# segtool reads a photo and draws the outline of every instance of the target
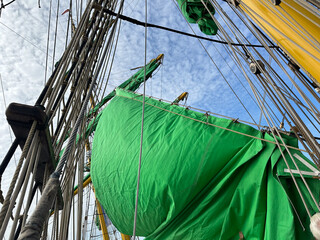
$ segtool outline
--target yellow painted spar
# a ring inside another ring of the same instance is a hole
[[[88,186],[89,183],[91,183],[91,176],[83,182],[83,187],[84,189],[87,185]],[[76,187],[76,189],[74,191],[74,196],[78,194],[78,187]]]
[[[130,240],[130,236],[126,235],[121,233],[122,240]]]
[[[320,84],[320,33],[320,18],[309,10],[292,0],[281,0],[280,5],[276,6],[271,3],[271,0],[241,0],[239,7],[247,13],[251,19],[265,31],[294,61],[298,65],[307,72],[310,77],[316,82]]]
[[[104,215],[100,204],[98,200],[96,198],[97,213],[98,211],[99,220],[101,228],[103,239],[104,240],[109,240],[109,238],[106,222],[104,218]]]

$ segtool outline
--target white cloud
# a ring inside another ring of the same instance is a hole
[[[150,29],[148,31],[148,61],[161,53],[165,54],[163,69],[158,72],[152,79],[152,83],[148,83],[147,93],[170,100],[175,99],[183,90],[190,93],[188,104],[216,112],[229,113],[238,112],[239,106],[226,84],[202,48],[197,39],[187,37],[157,29]],[[23,2],[16,2],[3,10],[0,22],[13,29],[15,33],[0,24],[0,71],[4,84],[7,102],[17,102],[33,104],[42,89],[44,81],[45,57],[47,36],[48,14],[48,2],[42,2],[42,8],[39,9],[34,1],[27,1]],[[113,72],[119,74],[111,76],[110,83],[116,85],[128,78],[134,72],[127,69],[144,65],[144,28],[127,22],[123,22]],[[191,32],[187,24],[172,1],[168,1],[165,5],[162,1],[153,1],[148,10],[148,22],[184,31]],[[209,51],[211,56],[233,86],[237,86],[234,77],[220,56],[213,47],[213,43],[203,42]],[[137,1],[131,1],[125,8],[124,14],[144,22],[144,3]],[[65,41],[63,37],[66,31],[67,17],[59,15],[56,62],[63,52]],[[49,53],[52,57],[54,36],[56,8],[56,1],[53,1],[51,24],[50,47]],[[3,133],[0,137],[0,149],[3,156],[8,147],[7,143],[8,133]],[[223,56],[228,56],[220,44],[215,44]],[[192,26],[197,34],[202,34],[194,23]],[[63,12],[68,6],[60,6],[59,13]],[[52,58],[49,57],[49,67],[52,67]],[[243,91],[239,90],[240,97],[245,97]],[[228,62],[233,68],[234,62]],[[243,117],[247,118],[246,114],[239,114]],[[5,125],[6,121],[1,123]],[[228,104],[231,100],[232,104]]]
[[[196,39],[157,29],[148,29],[147,61],[161,53],[165,54],[163,68],[147,83],[147,93],[163,99],[173,100],[184,91],[189,91],[188,105],[197,107],[241,119],[250,120],[240,103],[236,99],[230,89]],[[33,105],[43,87],[45,66],[45,57],[48,26],[48,7],[49,1],[41,1],[42,8],[37,8],[37,1],[17,1],[3,10],[0,22],[11,28],[13,31],[0,24],[0,73],[2,77],[7,103],[18,102]],[[127,22],[123,21],[116,55],[110,80],[111,89],[131,76],[135,72],[128,69],[144,65],[144,28]],[[203,41],[211,56],[244,103],[249,108],[256,120],[259,118],[259,111],[237,80],[230,67],[234,70],[239,78],[244,81],[243,77],[237,69],[222,45]],[[192,32],[172,1],[153,0],[148,9],[148,22],[187,32]],[[10,139],[4,112],[3,100],[1,96],[0,113],[0,161],[10,146]],[[57,53],[55,58],[56,62],[63,52],[65,41],[63,36],[66,32],[67,16],[60,15],[69,5],[60,6],[57,43]],[[135,0],[128,3],[125,8],[124,14],[144,22],[144,2]],[[53,1],[53,7],[51,23],[50,48],[49,53],[52,57],[54,35],[56,8],[57,1]],[[197,26],[193,24],[193,28],[197,34],[202,35]],[[243,34],[249,37],[249,31],[245,30]],[[50,58],[48,67],[52,67],[52,58]],[[230,68],[222,58],[226,58]],[[219,54],[213,46],[219,49]],[[13,162],[10,167],[13,168]]]

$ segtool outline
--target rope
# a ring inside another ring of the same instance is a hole
[[[200,43],[211,60],[229,87],[240,103],[244,108],[252,120],[253,120],[254,124],[255,125],[259,127],[259,126],[255,121],[247,109],[242,102],[233,89],[218,67],[209,53],[200,40],[199,41]],[[217,48],[213,45],[220,55],[222,57],[236,77],[242,86],[248,94],[251,97],[255,104],[257,104],[254,100],[251,95],[248,91],[244,86],[242,82],[240,81],[238,77],[231,68],[230,66],[222,56],[220,52]],[[181,11],[176,2],[176,1],[173,0],[181,15],[183,16],[182,12]],[[191,26],[185,18],[184,18],[192,32],[195,33],[195,32]],[[240,44],[243,46],[247,46],[249,45]],[[232,43],[229,44],[233,45]],[[228,42],[225,43],[228,44]],[[239,66],[237,65],[236,65],[237,67]]]
[[[282,109],[287,112],[287,111],[291,111],[291,115],[288,113],[290,117],[296,124],[297,125],[303,125],[300,118],[299,120],[294,112],[291,105],[289,105],[282,92],[278,90],[282,90],[277,88],[275,88],[275,92],[277,92],[280,99],[278,99],[278,103],[274,101],[275,104],[281,113],[281,109],[277,106],[280,100],[281,98],[281,100],[286,106],[281,105]],[[263,40],[258,36],[254,34],[256,33],[249,28],[257,38],[260,42],[262,42],[268,52],[273,56],[274,60],[278,63],[281,68],[290,79],[292,82],[292,79],[288,73],[285,70],[278,60],[271,51]],[[307,141],[311,142],[311,143],[312,151],[317,152],[318,152],[317,148],[317,144],[312,143],[313,142],[315,141],[311,136],[309,131],[306,128],[306,126],[303,126],[303,132],[308,135],[306,139]],[[267,86],[272,85],[273,89],[275,83],[265,71],[262,71],[262,72],[270,82]],[[255,50],[257,49],[252,49],[260,56],[258,57],[263,57]],[[248,18],[245,13],[243,13],[246,18]],[[276,74],[276,78],[279,78],[278,74],[277,76]],[[247,20],[251,23],[252,25],[251,21]],[[296,104],[298,100],[297,101],[295,100]],[[299,140],[301,141],[300,137]]]
[[[20,197],[19,202],[17,205],[15,211],[15,215],[13,223],[11,227],[11,231],[9,239],[13,239],[15,232],[17,223],[19,219],[21,208],[23,203],[25,199],[25,194],[29,181],[30,175],[32,171],[32,169],[34,170],[32,176],[32,178],[30,186],[30,191],[32,191],[32,184],[34,180],[36,173],[36,171],[40,157],[40,153],[41,149],[39,139],[35,145],[35,148],[32,149],[32,153],[30,159],[28,163],[28,167],[25,174],[24,179],[22,179],[24,185],[17,189],[16,190],[17,198],[19,193]],[[29,199],[31,197],[30,193],[29,195]],[[14,195],[13,198],[15,198]]]
[[[243,74],[247,80],[253,92],[257,91],[256,90],[256,86],[255,88],[256,82],[255,80],[254,82],[255,84],[253,84],[253,83],[248,76],[240,60],[237,56],[232,47],[231,49],[234,55],[234,57],[239,65]],[[237,15],[243,22],[247,27],[252,32],[254,36],[256,36],[258,40],[262,43],[262,45],[268,48],[268,46],[260,39],[255,35],[255,33],[247,24],[243,19],[241,15],[240,16],[238,12],[231,4],[231,7]],[[248,59],[253,58],[254,60],[254,58],[250,53],[250,57],[249,54],[248,56],[249,52],[247,48],[242,49],[246,52],[246,57],[242,56],[247,64],[249,64]],[[280,122],[272,109],[267,102],[265,102],[267,106],[271,112],[274,117]],[[248,40],[244,37],[239,29],[235,27],[237,31],[243,39],[244,38],[248,43]],[[233,21],[232,21],[227,17],[229,20],[229,22],[233,24]],[[216,6],[218,10],[220,6],[216,4]],[[253,75],[251,71],[250,70],[249,72],[252,77]],[[262,88],[264,92],[265,90],[260,84],[261,90]],[[257,92],[259,93],[260,97],[262,96],[261,93],[260,94],[258,90]],[[257,95],[255,93],[255,95],[257,99]],[[224,13],[223,11],[224,15],[227,15]],[[226,48],[226,49],[230,51],[230,50]],[[257,84],[259,85],[259,81]],[[220,9],[221,11],[223,10],[221,9]]]
[[[58,27],[59,13],[60,0],[58,0],[57,5],[56,20],[55,32],[54,45],[53,51],[52,64],[52,70],[54,69],[55,61],[56,46],[57,38],[57,33],[58,29],[57,29]]]
[[[147,102],[145,104],[150,105],[148,106],[154,107],[163,111],[165,111],[182,117],[208,125],[222,129],[228,131],[245,136],[255,139],[270,143],[277,145],[276,144],[276,143],[272,141],[254,136],[240,132],[238,132],[238,131],[226,128],[204,121],[190,117],[168,110],[164,108],[158,107]],[[125,96],[119,95],[117,96],[140,102],[142,103],[144,101],[134,98],[127,97]],[[299,151],[306,152],[306,150],[290,146],[286,146],[290,149],[298,150]],[[280,144],[280,146],[285,146],[282,144]]]
[[[246,107],[237,94],[234,90],[231,85],[222,72],[213,59],[206,48],[200,40],[198,38],[198,40],[202,47],[205,51],[208,56],[222,77],[229,87],[232,92],[235,96],[244,109],[248,114],[249,116],[255,124],[257,124],[252,116]],[[209,12],[211,15],[211,17],[213,17],[211,13]],[[217,25],[219,24],[215,21],[215,22]],[[219,29],[222,30],[221,26]],[[204,4],[202,0],[200,1]],[[227,44],[231,44],[230,42]],[[206,8],[206,5],[205,6]]]
[[[58,174],[60,176],[62,172],[62,170],[68,158],[68,156],[75,141],[77,136],[77,132],[80,125],[84,117],[84,113],[86,112],[86,108],[90,98],[90,96],[92,92],[95,85],[95,81],[102,66],[102,63],[100,63],[94,77],[93,78],[92,82],[85,99],[83,102],[81,110],[78,117],[71,134],[67,145],[59,163],[55,170],[54,174]],[[102,55],[102,59],[105,58],[106,52],[107,54],[108,47],[106,47]],[[115,26],[115,25],[113,26],[111,35],[113,35],[116,27]],[[123,0],[122,0],[120,8],[121,10],[123,5]],[[111,45],[108,41],[107,46]],[[111,40],[111,38],[108,39]]]
[[[73,84],[72,88],[78,87],[78,92],[86,91],[87,87],[86,84],[88,77],[89,79],[90,67],[88,66],[92,66],[93,62],[99,55],[98,49],[100,51],[99,45],[101,38],[101,34],[106,28],[99,30],[99,41],[95,42],[95,44],[88,49],[83,53],[85,55],[78,54],[77,64],[72,67],[72,73],[69,69],[68,77],[65,81],[71,77],[73,77],[77,80]],[[55,138],[58,137],[65,119],[67,115],[63,113],[63,118],[61,118],[58,126],[55,133]],[[67,105],[64,110],[68,113],[72,105],[71,97],[72,98],[74,97],[75,91],[72,91],[69,96],[68,100]],[[66,93],[67,87],[60,90],[59,97],[54,105],[57,106],[63,101],[62,95]],[[88,57],[89,51],[92,51],[92,54],[90,54],[90,58],[84,62],[81,60]],[[91,35],[89,40],[83,44],[87,44],[93,40],[94,35]],[[80,63],[80,68],[79,72],[74,71]],[[52,113],[56,113],[59,108],[55,108]],[[80,96],[76,95],[80,101],[77,102],[81,102]],[[52,114],[51,121],[55,115]],[[68,81],[67,84],[71,84],[71,81]],[[79,81],[82,86],[79,86]],[[82,45],[82,50],[83,48],[84,45]],[[93,28],[96,29],[96,26]],[[76,108],[71,108],[74,109]]]
[[[283,98],[281,90],[279,93],[279,97],[280,97],[283,103],[288,105],[288,103],[287,103],[285,98]],[[295,113],[293,109],[291,109],[291,110],[293,113],[293,117],[296,118],[296,122],[297,120],[300,125],[301,119],[298,118]],[[269,78],[271,83],[272,81],[269,75],[264,71],[262,71],[264,75],[266,73],[268,80]],[[308,134],[309,134],[308,130],[304,127],[304,129],[303,129],[307,135]],[[290,106],[291,107],[289,104],[289,108],[287,105],[285,109],[288,108],[290,112]],[[312,149],[315,150],[317,152],[316,146],[317,146],[316,144],[315,147]],[[269,50],[267,46],[266,45],[267,51],[268,49],[270,53],[271,52],[270,49]],[[260,57],[262,56],[258,53],[258,54]],[[275,84],[271,84],[273,88],[273,86]],[[275,102],[276,106],[278,105]],[[256,51],[256,49],[253,50]],[[278,91],[278,90],[279,89],[275,90]],[[213,16],[212,17],[213,19]],[[276,60],[277,62],[277,59]],[[278,75],[277,76],[278,78]]]
[[[144,43],[145,41],[144,52],[144,66],[144,78],[143,93],[142,112],[141,133],[140,145],[139,160],[138,171],[137,186],[136,191],[135,208],[134,217],[133,236],[133,240],[137,239],[136,238],[136,231],[137,219],[138,203],[139,197],[140,177],[141,167],[142,157],[143,141],[144,125],[145,111],[145,107],[146,101],[145,103],[146,87],[146,74],[147,54],[147,12],[148,2],[145,0],[145,36]]]
[[[35,133],[37,123],[35,120],[32,125],[26,141],[19,161],[14,174],[8,191],[2,207],[1,209],[0,216],[0,227],[1,225],[0,239],[2,239],[4,235],[7,225],[7,223],[4,223],[4,218],[5,220],[6,215],[11,215],[8,211],[7,213],[10,203],[11,198],[10,200],[12,194],[22,166],[24,158],[25,158],[29,150],[30,145],[32,140]]]
[[[0,17],[1,15],[1,10],[3,9],[7,6],[13,3],[14,2],[16,1],[14,0],[13,0],[7,3],[8,4],[3,4],[3,0],[1,0],[0,13]]]
[[[83,91],[87,91],[86,80],[87,78],[88,80],[90,71],[89,73],[90,68],[86,68],[87,72],[82,73],[84,81],[82,81],[82,87]],[[96,64],[96,60],[95,58],[100,55],[98,51],[98,48],[96,48],[96,50],[90,54],[91,58],[86,60],[86,63],[92,64],[94,61]],[[64,139],[64,137],[70,127],[71,121],[72,118],[69,118],[69,119],[65,125],[64,129],[65,129],[60,139]],[[78,114],[79,113],[75,112],[75,108],[71,106],[73,105],[68,104],[66,111],[67,113],[71,109],[74,114]],[[100,46],[99,44],[102,36],[106,36],[105,31],[101,32],[99,40],[100,41],[95,41],[96,45],[96,46]],[[58,146],[56,149],[56,153],[60,152],[61,147],[64,141],[60,141]],[[98,62],[104,61],[107,58],[103,58],[101,56]],[[80,95],[78,95],[78,100],[74,101],[77,102],[81,102]],[[64,119],[67,115],[65,115],[63,116],[65,117],[59,121],[64,121]],[[62,128],[62,124],[59,129],[57,130],[61,130]],[[109,25],[107,25],[106,28],[109,29]],[[58,137],[58,133],[57,132],[56,137]],[[93,40],[92,37],[89,39]],[[113,40],[113,35],[112,37],[112,42]],[[109,47],[107,50],[109,51]]]
[[[120,15],[119,18],[123,20],[137,25],[142,26],[153,28],[156,28],[183,35],[195,38],[213,42],[227,45],[229,43],[227,42],[218,40],[210,38],[200,36],[195,34],[191,34],[177,30],[161,26],[144,22],[139,21],[135,19],[122,15]],[[249,47],[253,47],[262,48],[265,46],[260,45],[250,44],[245,46]],[[104,9],[105,12],[111,15],[115,16],[117,14],[107,9]],[[236,46],[244,46],[244,44],[238,43],[230,43],[231,45]],[[277,46],[268,46],[271,48],[280,48]]]
[[[285,35],[274,26],[272,25],[255,13],[252,9],[243,2],[242,1],[242,5],[245,11],[249,12],[254,13],[256,14],[256,16],[260,17],[262,21],[270,27],[284,38],[293,44],[297,47],[299,48],[311,57],[318,61],[320,61],[320,59],[319,59],[307,50],[288,37]],[[259,23],[260,22],[254,15],[250,15],[251,18],[255,21]],[[264,27],[263,29],[264,31],[268,33],[269,33]]]
[[[277,145],[288,169],[292,179],[296,187],[302,201],[309,216],[310,217],[311,217],[310,212],[308,208],[304,198],[298,185],[290,167],[288,163],[280,146],[284,146],[293,162],[298,170],[300,174],[300,176],[304,181],[305,182],[304,178],[295,162],[295,161],[291,155],[290,151],[289,150],[289,146],[287,146],[281,136],[281,135],[277,129],[278,128],[275,128],[277,135],[280,139],[283,144],[280,144],[275,134],[273,129],[271,129],[271,132],[275,140],[276,144]],[[264,114],[266,114],[270,117],[268,112],[262,111],[267,122],[270,127],[270,124],[266,115]],[[307,184],[305,183],[310,193],[312,198],[313,198],[313,196]],[[272,124],[274,125],[272,119],[270,119]],[[264,107],[262,104],[261,109],[264,109]],[[316,202],[316,206],[319,208],[318,204]],[[261,104],[260,101],[259,104]]]
[[[34,47],[41,51],[42,52],[46,54],[46,51],[45,51],[37,46],[37,45],[33,43],[29,40],[20,34],[18,33],[8,26],[1,22],[0,23],[2,25],[11,31],[24,40],[30,44]]]
[[[73,117],[76,117],[76,122],[73,128],[72,133],[66,148],[62,157],[54,173],[55,177],[61,176],[61,179],[65,179],[66,175],[65,172],[62,171],[67,162],[72,163],[71,158],[68,157],[74,154],[74,144],[78,130],[80,126],[81,122],[83,122],[84,113],[86,110],[89,99],[93,90],[95,86],[95,83],[99,75],[103,62],[104,61],[99,61],[95,70],[94,75],[87,94],[84,100],[80,99],[82,96],[83,91],[87,91],[87,81],[80,81],[79,84],[75,90],[77,93],[76,95],[79,100],[75,104],[81,103],[81,109],[79,113],[73,112]],[[105,47],[101,45],[101,41],[105,35],[104,34],[109,25],[105,24],[103,28],[99,29],[99,34],[96,39],[94,47],[90,53],[92,53],[91,59],[86,59],[85,63],[87,64],[84,69],[80,80],[87,80],[90,72],[93,71],[91,67],[94,61],[100,56],[99,51],[103,51],[100,60],[104,60],[110,46],[110,41],[114,38],[110,37]],[[58,221],[59,216],[59,212],[56,207],[55,222],[54,220],[56,231],[54,233],[57,237],[60,228],[60,237],[64,230],[64,223],[67,224],[67,219],[62,220],[59,228],[60,221]],[[79,31],[77,31],[78,37],[80,37],[80,32],[85,26],[82,21]],[[95,27],[98,27],[102,21],[99,19],[95,25]],[[116,28],[116,23],[110,35],[113,36]],[[99,18],[104,18],[103,13],[99,11]],[[92,41],[95,35],[90,37]],[[71,109],[77,110],[77,106]],[[80,154],[81,151],[77,152]],[[70,55],[72,54],[70,50]],[[80,149],[78,147],[77,151]],[[71,174],[74,176],[76,174]],[[54,184],[59,184],[59,182]],[[40,201],[43,199],[41,197]],[[34,213],[38,210],[36,209]],[[34,217],[32,214],[32,218]],[[86,15],[89,16],[89,14]]]
[[[50,34],[51,18],[52,1],[53,0],[50,0],[49,15],[48,27],[47,40],[47,47],[46,54],[45,69],[45,76],[44,83],[46,83],[47,76],[48,64],[49,47]]]

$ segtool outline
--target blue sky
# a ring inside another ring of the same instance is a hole
[[[147,84],[147,94],[172,101],[184,91],[189,91],[188,105],[237,118],[249,119],[241,107],[199,43],[197,39],[187,37],[161,30],[148,29],[147,40],[147,62],[161,53],[165,54],[163,66]],[[7,104],[15,102],[33,105],[42,90],[45,80],[45,67],[47,40],[49,1],[41,1],[41,8],[38,8],[37,1],[26,0],[28,1],[16,1],[2,11],[0,22],[0,72],[3,83],[4,93]],[[144,28],[123,21],[113,70],[110,79],[110,90],[131,76],[136,71],[129,71],[132,68],[144,65]],[[173,1],[152,0],[148,9],[148,22],[192,33]],[[55,59],[53,60],[54,33],[57,7],[57,0],[52,0],[52,11],[49,52],[48,77],[52,70],[52,64],[58,60],[65,47],[65,36],[68,16],[60,14],[69,7],[61,2],[58,12],[59,17]],[[249,108],[254,109],[258,115],[257,110],[243,89],[239,89],[238,85],[222,57],[228,58],[225,50],[218,44],[213,45],[209,42],[203,42],[218,66],[232,84],[238,88],[237,92]],[[0,160],[4,156],[11,144],[8,126],[5,115],[5,108],[1,90],[0,103]],[[144,22],[144,1],[126,1],[124,14]],[[2,179],[1,185],[3,190],[8,186],[15,167],[15,161],[12,161]],[[198,25],[193,25],[194,32],[204,36],[198,29]],[[234,69],[234,63],[229,60],[228,64]],[[17,161],[20,154],[16,154]],[[73,14],[77,25],[76,16]],[[219,49],[220,55],[215,48]]]
[[[157,29],[148,28],[147,39],[147,57],[148,61],[161,53],[165,54],[164,63],[160,70],[147,82],[147,94],[172,101],[184,91],[189,92],[188,105],[235,118],[252,121],[225,81],[227,80],[257,123],[260,117],[260,111],[248,93],[252,94],[246,80],[230,57],[223,45],[206,41],[202,41],[211,57],[204,50],[197,39]],[[26,1],[16,1],[3,10],[0,20],[0,73],[3,81],[4,93],[7,103],[16,102],[33,105],[42,89],[45,81],[45,66],[47,41],[49,6],[50,1],[41,1],[41,8],[38,8],[37,2],[30,0]],[[118,46],[110,80],[109,91],[135,73],[129,69],[144,65],[144,28],[124,21],[123,20]],[[164,2],[160,0],[149,1],[148,10],[148,22],[190,33],[192,32],[185,20],[176,6],[174,0]],[[57,0],[52,1],[51,25],[47,77],[51,73],[53,63],[57,61],[65,49],[65,36],[68,18],[67,13],[61,17],[61,13],[70,7],[64,3],[60,3],[58,14],[58,28],[55,59],[53,61],[54,34],[57,10]],[[8,125],[5,116],[5,107],[1,95],[0,114],[0,158],[2,159],[10,145],[10,139]],[[133,0],[126,1],[123,14],[144,22],[144,1]],[[252,43],[256,43],[247,29],[239,24],[241,31]],[[226,4],[222,2],[223,9],[230,14],[234,22],[240,23]],[[191,25],[196,34],[204,36],[199,30],[196,24]],[[77,26],[77,18],[75,10],[73,16]],[[210,57],[215,61],[216,66],[211,62]],[[243,82],[245,89],[239,82]],[[218,39],[217,35],[211,38]],[[218,67],[223,76],[219,72],[216,67]],[[249,66],[245,66],[247,72]],[[216,18],[220,19],[217,13]]]
[[[147,56],[148,61],[159,54],[164,53],[164,63],[162,67],[147,85],[147,94],[169,100],[173,100],[184,91],[189,91],[189,96],[187,104],[193,106],[241,119],[248,119],[248,117],[200,45],[198,40],[157,29],[148,29]],[[45,73],[45,61],[48,21],[48,2],[42,0],[40,9],[35,1],[27,1],[21,2],[17,1],[3,10],[0,22],[0,50],[1,54],[0,63],[0,73],[3,79],[4,91],[7,103],[14,102],[33,104],[43,87]],[[122,28],[113,70],[110,81],[111,87],[118,85],[134,73],[130,69],[144,64],[144,28],[122,21]],[[187,32],[191,32],[186,22],[176,7],[173,1],[167,1],[165,5],[162,1],[151,1],[148,10],[148,22]],[[221,45],[203,41],[213,59],[231,83],[247,107],[257,111],[252,101],[238,84],[222,56],[227,59],[227,55]],[[66,31],[67,15],[60,15],[68,6],[60,5],[56,53],[55,61],[60,57],[63,51],[65,42],[64,37]],[[124,14],[144,22],[144,2],[135,0],[126,2]],[[0,130],[1,134],[0,139],[1,159],[9,144],[8,129],[4,114],[5,108],[1,103],[0,114]],[[49,66],[52,67],[53,44],[57,1],[53,1],[51,25]],[[200,35],[204,35],[198,29],[198,25],[192,24],[193,29]],[[234,69],[234,63],[228,59],[228,64]]]
[[[172,101],[184,91],[189,92],[188,105],[232,117],[250,121],[249,117],[228,86],[202,47],[197,39],[179,35],[161,30],[149,28],[147,36],[147,57],[148,61],[161,53],[165,54],[164,63],[160,70],[147,82],[147,94]],[[27,1],[16,1],[2,11],[0,22],[0,73],[3,81],[4,93],[7,103],[15,102],[33,105],[44,86],[45,77],[45,65],[47,41],[49,1],[41,1],[41,8],[38,8],[37,1],[25,0]],[[129,69],[144,65],[144,28],[123,21],[116,55],[110,80],[109,91],[136,72]],[[251,92],[244,78],[221,44],[203,41],[204,45],[219,68],[250,112],[256,121],[259,121],[260,112],[256,105],[245,90],[239,83],[237,77],[244,83],[245,87]],[[173,1],[151,0],[148,7],[148,22],[187,32],[192,33],[185,20],[180,13]],[[49,66],[48,76],[51,71],[52,64],[58,60],[65,47],[65,35],[68,16],[60,14],[69,7],[62,2],[58,12],[59,18],[55,60],[52,59],[53,53],[55,18],[57,7],[57,1],[53,0],[49,54]],[[0,158],[2,160],[10,145],[10,137],[7,122],[5,116],[5,108],[1,90],[0,103]],[[133,0],[126,2],[123,14],[144,22],[144,1]],[[252,41],[249,31],[243,28],[242,33]],[[8,184],[10,177],[3,176],[2,186]],[[197,34],[204,36],[199,30],[197,25],[193,24],[192,27]],[[222,2],[225,11],[231,12],[227,5]],[[14,169],[14,161],[9,168]],[[234,22],[238,20],[232,15]],[[214,35],[212,39],[218,39]]]

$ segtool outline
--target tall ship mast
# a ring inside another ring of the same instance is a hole
[[[39,11],[49,11],[44,68],[45,84],[32,104],[11,102],[6,108],[6,119],[12,133],[11,146],[6,142],[7,151],[0,165],[1,182],[0,239],[6,239],[284,239],[320,239],[320,115],[319,111],[320,95],[320,14],[318,1],[292,0],[172,0],[170,9],[166,4],[155,2],[136,3],[122,0],[71,1],[67,4],[58,2],[39,3]],[[1,20],[7,17],[6,12],[20,7],[13,0],[1,3]],[[4,23],[0,22],[5,28],[42,51],[39,47]],[[132,69],[120,80],[115,81],[117,69]],[[7,75],[0,75],[4,102]],[[140,45],[139,56],[133,54],[134,45]],[[64,38],[60,37],[57,30],[63,25]],[[199,101],[208,98],[210,104]],[[139,63],[130,59],[140,59]]]

